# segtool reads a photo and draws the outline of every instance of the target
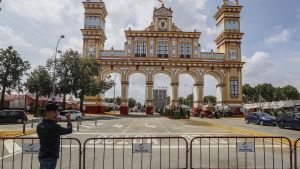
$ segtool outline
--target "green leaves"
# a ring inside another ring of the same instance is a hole
[[[216,104],[217,98],[215,96],[209,95],[210,96],[205,96],[203,99],[204,104],[210,104],[215,105]]]
[[[27,78],[26,86],[29,92],[41,96],[50,96],[52,88],[52,82],[50,73],[47,71],[46,67],[42,66],[39,66],[33,70],[30,75],[28,79]]]
[[[28,61],[23,61],[16,50],[14,50],[12,46],[11,46],[6,49],[0,49],[0,84],[2,88],[2,92],[0,108],[1,109],[3,108],[5,91],[9,93],[13,90],[20,90],[22,87],[21,81],[22,77],[26,74],[26,71],[30,69],[30,65]]]
[[[256,85],[255,87],[251,87],[249,84],[245,84],[243,87],[243,89],[244,103],[257,102],[261,101],[263,102],[267,102],[285,100],[296,100],[300,99],[300,95],[297,89],[294,87],[290,85],[288,85],[284,87],[275,87],[271,84],[267,83],[263,83],[263,84]]]

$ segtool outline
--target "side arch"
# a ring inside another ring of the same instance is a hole
[[[121,81],[125,81],[126,80],[123,72],[119,69],[112,69],[106,68],[108,69],[103,69],[105,70],[101,71],[101,75],[100,75],[102,80],[105,80],[108,75],[112,73],[117,73],[121,75]]]
[[[126,80],[129,81],[131,75],[132,76],[134,74],[139,73],[145,75],[146,79],[147,82],[149,79],[149,74],[147,73],[148,72],[142,69],[130,69],[126,74]]]

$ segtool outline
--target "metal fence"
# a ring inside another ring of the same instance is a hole
[[[101,169],[113,169],[117,168],[128,169],[150,169],[173,168],[184,169],[188,168],[188,143],[186,139],[181,137],[135,137],[131,138],[92,138],[85,141],[84,145],[83,164],[83,168],[88,169]]]
[[[300,167],[300,157],[299,159],[300,156],[298,156],[300,153],[300,147],[299,149],[300,145],[300,138],[295,142],[294,149],[294,155],[295,169],[300,169],[297,167]]]
[[[198,137],[191,140],[190,151],[190,163],[191,169],[197,168],[202,169],[226,168],[243,169],[251,168],[260,169],[260,168],[267,169],[271,168],[274,169],[290,169],[293,167],[292,160],[292,146],[291,142],[288,138],[282,137]]]
[[[34,169],[39,168],[38,154],[39,142],[39,138],[0,138],[0,169]],[[61,138],[60,152],[57,167],[59,169],[81,169],[81,144],[78,139],[70,138]]]

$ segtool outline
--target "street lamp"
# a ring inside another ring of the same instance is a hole
[[[58,46],[60,42],[64,37],[65,39],[65,36],[63,35],[61,35],[57,43],[54,57],[54,63],[53,78],[53,93],[52,91],[54,100],[56,95],[55,94],[55,90],[56,76],[56,63],[57,61],[56,56],[58,52],[61,53],[61,51],[58,51]]]

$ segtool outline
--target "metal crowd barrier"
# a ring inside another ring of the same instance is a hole
[[[300,160],[299,156],[298,156],[300,152],[300,147],[299,149],[300,145],[300,138],[295,142],[294,149],[294,157],[295,165],[295,169],[300,169],[297,167],[300,167]]]
[[[39,168],[38,154],[39,144],[39,138],[0,138],[0,169],[35,169]],[[74,138],[61,138],[60,152],[58,161],[57,166],[58,169],[81,169],[81,144],[79,140]]]
[[[190,169],[213,169],[217,168],[238,169],[245,169],[249,168],[261,169],[259,168],[268,169],[270,168],[275,169],[292,169],[293,165],[292,161],[292,146],[291,142],[288,138],[282,137],[197,137],[192,140],[190,146]]]
[[[85,141],[84,145],[83,154],[83,169],[98,169],[102,168],[103,169],[107,168],[112,169],[118,168],[127,169],[127,168],[134,169],[141,169],[145,168],[150,169],[168,168],[187,169],[188,167],[188,143],[186,139],[182,137],[152,137],[112,138],[98,138],[91,138]]]

